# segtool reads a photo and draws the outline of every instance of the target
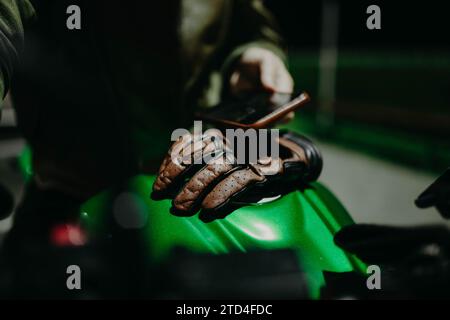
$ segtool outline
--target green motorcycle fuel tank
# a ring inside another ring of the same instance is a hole
[[[105,231],[105,213],[110,211],[111,205],[120,207],[122,200],[127,199],[133,203],[132,209],[142,223],[144,234],[153,262],[161,262],[167,259],[172,250],[180,247],[195,253],[207,253],[217,255],[224,255],[235,252],[248,252],[254,250],[290,249],[294,250],[306,275],[310,297],[319,299],[320,289],[324,284],[323,271],[344,272],[364,270],[364,265],[356,258],[344,252],[333,243],[333,235],[342,227],[353,223],[352,219],[336,198],[321,183],[313,183],[301,191],[295,191],[274,200],[259,204],[252,204],[241,208],[224,218],[205,223],[196,216],[188,217],[179,217],[169,214],[170,200],[156,201],[151,200],[149,195],[155,176],[138,175],[128,181],[126,188],[118,197],[106,191],[87,201],[82,207],[80,214],[82,223],[88,230],[88,234]],[[127,224],[117,214],[115,218],[118,223]],[[112,212],[118,212],[113,207]]]

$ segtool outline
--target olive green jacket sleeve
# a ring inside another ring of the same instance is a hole
[[[28,0],[0,0],[0,97],[2,101],[8,91],[13,71],[18,59],[18,55],[23,45],[23,40],[24,26],[25,22],[34,16],[34,11],[32,6]],[[1,102],[0,104],[0,113],[1,111]]]

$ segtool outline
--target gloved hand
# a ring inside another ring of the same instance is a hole
[[[181,138],[173,144],[159,170],[159,174],[153,185],[152,198],[156,200],[169,198],[173,199],[171,211],[174,215],[189,216],[200,210],[200,220],[209,221],[223,217],[244,204],[257,202],[263,198],[278,195],[292,190],[303,184],[317,179],[322,169],[322,160],[318,149],[306,138],[291,132],[281,132],[278,138],[279,150],[279,158],[266,157],[258,159],[256,163],[238,164],[230,158],[228,152],[226,161],[214,161],[219,159],[223,160],[224,150],[229,150],[229,142],[224,139],[224,145],[218,149],[216,144],[209,135],[204,135],[194,143],[192,134]],[[209,155],[212,160],[207,163],[197,160],[201,155],[205,160],[205,155]]]

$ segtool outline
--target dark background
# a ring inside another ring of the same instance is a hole
[[[397,49],[425,48],[438,50],[449,49],[449,41],[448,32],[450,28],[449,18],[450,14],[445,1],[404,1],[400,0],[382,1],[350,1],[336,0],[340,7],[340,20],[339,45],[343,47],[361,47],[375,50],[384,48]],[[318,46],[320,37],[320,18],[323,1],[266,0],[266,5],[277,18],[282,31],[290,46],[301,48]],[[381,10],[382,29],[371,32],[366,27],[366,8],[372,4],[378,5]]]

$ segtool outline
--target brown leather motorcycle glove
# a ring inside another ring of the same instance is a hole
[[[153,186],[152,199],[173,199],[171,213],[180,216],[191,216],[201,209],[200,218],[204,221],[209,221],[223,217],[240,207],[249,203],[254,203],[264,198],[286,193],[318,178],[322,168],[322,159],[320,153],[310,140],[300,135],[285,131],[280,133],[277,141],[279,148],[279,156],[258,158],[255,163],[238,164],[235,158],[230,151],[229,142],[223,138],[223,144],[217,143],[217,137],[212,139],[210,135],[205,135],[196,139],[192,135],[184,136],[173,144],[162,164]]]

